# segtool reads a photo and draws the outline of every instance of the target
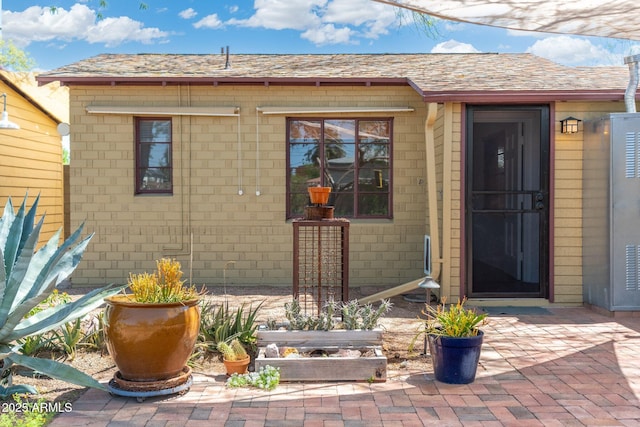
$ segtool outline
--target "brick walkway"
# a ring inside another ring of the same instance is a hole
[[[485,340],[476,381],[469,385],[448,385],[434,381],[431,372],[393,371],[385,383],[330,383],[282,384],[271,393],[252,389],[225,389],[224,376],[196,374],[191,391],[181,396],[148,399],[141,403],[132,398],[114,397],[105,392],[90,390],[74,403],[72,412],[58,415],[50,426],[212,426],[243,427],[259,426],[350,427],[469,426],[640,426],[640,317],[611,319],[582,308],[551,308],[551,315],[494,316],[485,328]]]

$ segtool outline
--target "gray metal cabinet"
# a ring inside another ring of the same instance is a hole
[[[614,113],[600,119],[585,122],[585,135],[583,161],[583,280],[584,302],[611,311],[631,311],[640,310],[640,113]]]

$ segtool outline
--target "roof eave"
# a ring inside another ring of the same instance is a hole
[[[235,76],[225,77],[199,76],[174,76],[170,77],[164,76],[146,76],[142,77],[132,76],[67,76],[41,75],[36,78],[40,85],[58,81],[63,85],[108,85],[112,86],[121,85],[159,85],[163,86],[183,84],[196,85],[261,85],[265,86],[278,85],[333,86],[337,85],[388,86],[409,85],[409,80],[405,78],[381,78],[377,77],[371,78],[363,77],[353,78],[331,77],[271,77],[267,78],[261,77],[239,77]]]
[[[616,90],[610,89],[608,90],[586,90],[564,91],[542,90],[544,91],[470,91],[443,91],[423,92],[422,97],[424,102],[455,102],[478,103],[495,103],[499,102],[520,103],[529,103],[557,101],[620,101],[624,99],[624,89]]]

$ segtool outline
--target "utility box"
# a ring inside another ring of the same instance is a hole
[[[640,311],[640,113],[613,113],[597,120],[587,121],[584,126],[585,135],[583,157],[583,299],[586,304],[610,311]]]

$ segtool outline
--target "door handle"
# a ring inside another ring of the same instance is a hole
[[[544,198],[544,194],[541,192],[539,192],[535,194],[535,209],[540,210],[544,209],[545,206],[543,202]]]

